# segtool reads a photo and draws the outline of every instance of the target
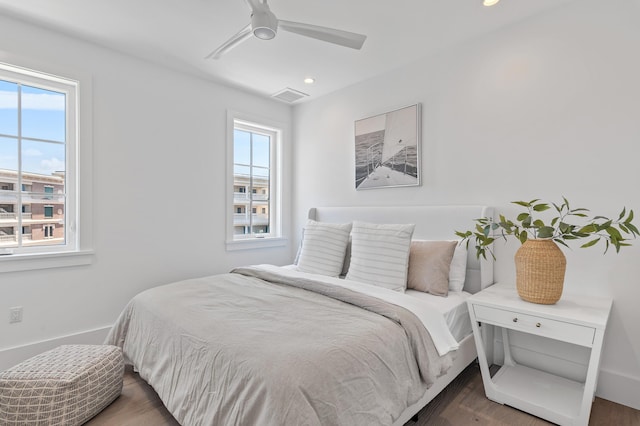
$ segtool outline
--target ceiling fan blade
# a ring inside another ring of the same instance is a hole
[[[260,0],[245,0],[245,2],[252,11],[253,11],[260,7],[262,4]]]
[[[365,35],[330,28],[295,22],[282,20],[279,19],[278,28],[286,31],[328,42],[355,49],[360,49],[366,39]]]
[[[211,59],[209,58],[217,59],[224,53],[228,51],[240,43],[252,36],[251,24],[249,24],[241,30],[235,35],[228,40],[215,50],[205,57],[205,59]]]

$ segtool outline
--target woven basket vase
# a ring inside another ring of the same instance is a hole
[[[566,264],[566,259],[563,253],[553,240],[534,239],[525,241],[515,254],[516,280],[518,294],[523,300],[540,304],[555,304],[560,298],[562,293]]]

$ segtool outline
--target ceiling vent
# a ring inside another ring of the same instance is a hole
[[[272,97],[277,99],[289,103],[291,103],[310,95],[290,88],[286,88],[272,95]]]

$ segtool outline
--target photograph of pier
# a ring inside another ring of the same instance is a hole
[[[356,189],[368,189],[384,187],[415,186],[420,184],[419,166],[420,104],[415,104],[404,108],[356,121],[355,126],[355,183]]]

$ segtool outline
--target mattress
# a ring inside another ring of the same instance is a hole
[[[472,295],[466,291],[458,292],[449,292],[447,297],[436,296],[431,294],[409,289],[405,293],[421,300],[425,302],[425,309],[434,309],[443,314],[448,327],[455,339],[459,342],[472,333],[471,323],[466,302],[466,299]]]

